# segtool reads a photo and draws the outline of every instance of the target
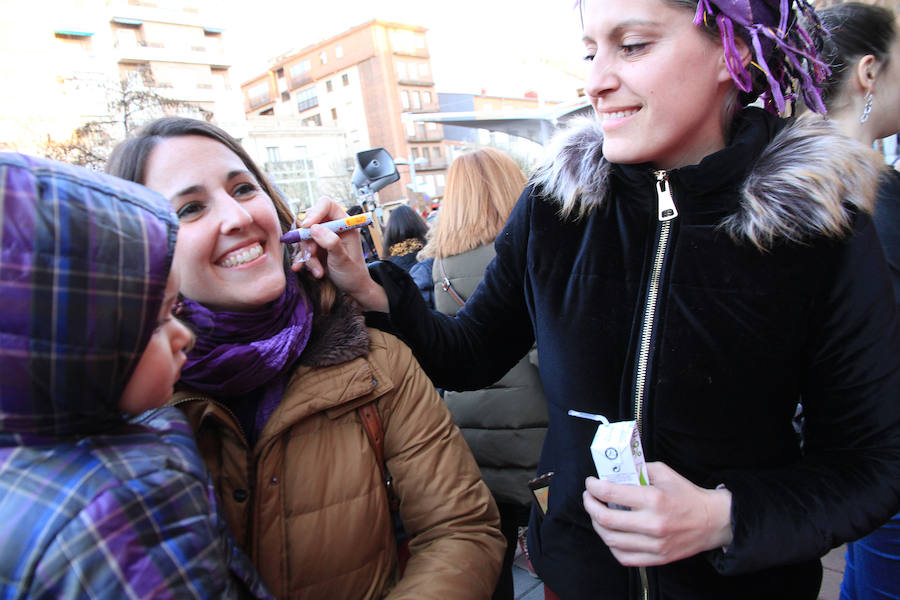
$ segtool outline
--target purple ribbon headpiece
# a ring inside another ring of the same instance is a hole
[[[728,69],[738,89],[746,93],[753,93],[752,75],[743,64],[735,42],[735,30],[752,47],[753,55],[751,66],[760,70],[766,77],[768,89],[761,94],[767,109],[773,112],[784,113],[787,102],[793,102],[798,96],[798,90],[807,106],[814,111],[824,114],[826,110],[822,101],[820,87],[830,74],[828,66],[818,58],[813,37],[826,35],[812,6],[805,0],[699,0],[694,25],[708,24],[708,18],[714,18],[722,40]],[[810,30],[805,29],[798,21],[802,16]]]

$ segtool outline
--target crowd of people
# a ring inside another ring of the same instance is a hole
[[[5,303],[0,334],[0,598],[105,598],[512,599],[512,560],[520,539],[549,599],[817,599],[822,581],[821,555],[848,544],[842,600],[900,599],[900,178],[871,147],[876,140],[900,133],[900,39],[892,10],[849,2],[817,11],[804,0],[580,0],[577,5],[589,69],[585,89],[595,113],[558,131],[539,164],[526,175],[503,151],[479,147],[452,161],[438,218],[431,225],[406,205],[391,210],[380,249],[357,229],[337,234],[317,224],[346,216],[345,207],[324,197],[297,223],[285,200],[235,138],[211,123],[176,116],[154,120],[116,147],[103,174],[24,155],[0,154],[0,285]],[[646,458],[647,485],[627,485],[599,477],[590,449],[598,425],[573,413],[634,424]],[[311,239],[288,245],[280,237],[295,226],[310,228]]]

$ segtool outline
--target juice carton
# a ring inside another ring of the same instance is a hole
[[[623,421],[614,423],[603,423],[599,425],[590,447],[591,452],[599,478],[620,484],[649,485],[649,480],[639,434],[635,421]]]

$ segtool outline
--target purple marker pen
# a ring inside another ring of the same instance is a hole
[[[341,219],[335,220],[323,223],[321,225],[338,234],[351,229],[361,228],[370,225],[372,222],[371,216],[367,214],[361,214]],[[311,237],[309,228],[300,228],[286,232],[280,239],[282,243],[296,243],[302,240],[307,240]]]

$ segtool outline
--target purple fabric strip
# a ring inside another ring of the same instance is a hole
[[[292,367],[305,347],[310,335],[313,313],[311,304],[294,277],[288,276],[285,290],[278,299],[260,311],[250,313],[232,312],[215,312],[189,299],[185,299],[182,317],[195,331],[197,339],[182,372],[182,381],[201,391],[225,397],[235,397],[264,387]]]
[[[800,16],[804,17],[816,36],[825,35],[813,8],[806,0],[699,0],[694,19],[694,25],[708,24],[708,18],[714,16],[720,33],[728,68],[737,88],[744,92],[752,92],[752,74],[743,64],[736,43],[735,34],[740,35],[753,51],[752,68],[758,68],[766,75],[767,89],[759,96],[765,100],[766,107],[773,112],[784,113],[788,101],[793,101],[798,95],[793,91],[796,86],[811,109],[821,113],[826,112],[821,97],[820,87],[830,74],[829,68],[817,56],[814,41],[809,32],[799,25]]]

